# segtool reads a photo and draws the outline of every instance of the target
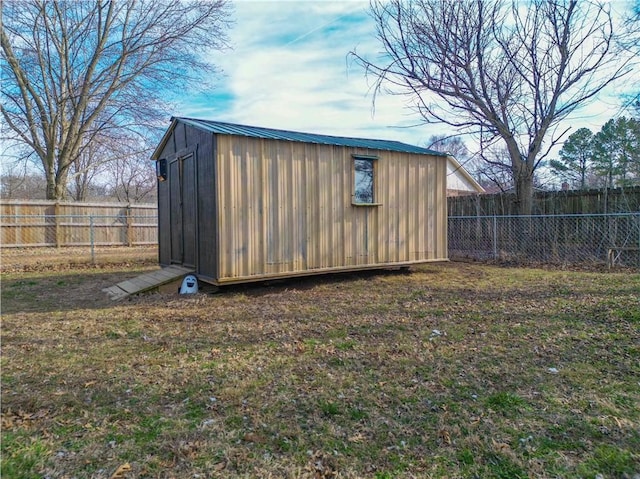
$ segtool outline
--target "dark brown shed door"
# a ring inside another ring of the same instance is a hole
[[[195,180],[195,163],[193,153],[186,156],[177,158],[170,162],[169,170],[170,186],[171,233],[171,262],[175,264],[181,264],[188,267],[195,267],[196,249],[196,210],[195,193],[196,189]]]

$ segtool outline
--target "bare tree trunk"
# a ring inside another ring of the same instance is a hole
[[[67,195],[66,186],[66,182],[64,185],[61,183],[57,183],[55,189],[55,198],[51,198],[57,200],[62,200],[66,199]]]
[[[525,167],[516,175],[515,187],[517,203],[517,211],[519,215],[531,215],[533,210],[533,176],[532,172],[527,172],[527,168]]]
[[[51,200],[55,200],[56,198],[56,189],[55,180],[53,177],[53,181],[50,181],[48,176],[47,180],[46,191],[46,199]]]

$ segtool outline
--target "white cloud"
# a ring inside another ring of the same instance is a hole
[[[232,51],[214,55],[213,61],[223,69],[225,75],[213,97],[201,97],[185,101],[177,114],[259,126],[338,135],[401,140],[413,144],[424,144],[432,134],[452,134],[451,127],[424,125],[413,128],[408,126],[420,124],[420,119],[407,108],[407,97],[381,94],[376,98],[375,113],[372,106],[373,93],[362,69],[347,58],[348,53],[354,49],[368,57],[375,57],[382,48],[375,36],[375,25],[367,13],[368,2],[352,1],[240,1],[235,4],[235,25],[231,33]],[[618,92],[612,90],[597,101],[576,112],[567,124],[574,129],[585,126],[597,131],[603,123],[619,111]]]
[[[373,96],[362,69],[347,58],[348,53],[355,48],[368,53],[375,53],[378,49],[374,25],[367,13],[368,2],[257,2],[236,3],[236,24],[231,36],[233,51],[215,55],[214,61],[223,68],[225,75],[220,90],[232,97],[221,110],[214,100],[210,105],[198,103],[184,103],[179,115],[195,116],[252,125],[337,135],[393,139],[415,144],[424,142],[433,132],[431,128],[398,128],[419,123],[417,119],[408,113],[403,97],[383,94],[377,97],[374,114],[372,105]]]

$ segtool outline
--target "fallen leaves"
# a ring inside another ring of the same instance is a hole
[[[334,458],[320,451],[316,451],[311,453],[309,462],[305,469],[305,477],[316,479],[330,479],[338,477],[338,472],[336,467]]]
[[[449,432],[445,429],[440,429],[438,432],[438,436],[441,443],[444,445],[448,446],[452,444],[451,436]]]
[[[243,439],[243,440],[247,442],[260,444],[264,444],[268,442],[268,439],[263,435],[256,433],[251,432],[244,434]]]
[[[2,413],[0,417],[0,422],[2,426],[2,430],[12,430],[18,428],[27,428],[32,426],[35,421],[51,417],[48,409],[41,409],[35,412],[28,412],[21,410],[14,412],[9,408],[7,411]]]
[[[215,463],[213,466],[214,471],[219,472],[223,470],[227,467],[228,462],[226,461],[220,461],[222,462]]]
[[[125,478],[126,474],[130,472],[131,470],[131,466],[129,463],[125,463],[121,465],[120,465],[110,477],[110,479],[121,479]]]
[[[503,453],[507,452],[511,450],[511,446],[504,442],[494,440],[496,439],[491,439],[491,443],[494,450],[497,452]]]

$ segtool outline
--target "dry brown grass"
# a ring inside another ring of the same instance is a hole
[[[148,265],[157,263],[158,255],[158,250],[156,245],[127,247],[122,246],[102,247],[95,247],[92,251],[91,247],[70,247],[2,248],[0,258],[0,271],[5,273],[14,272],[49,271],[53,269],[63,270],[86,268],[113,267],[117,265]]]
[[[226,289],[222,294],[186,296],[153,294],[112,305],[100,289],[146,268],[48,271],[4,275],[2,288],[3,477],[109,478],[118,471],[122,477],[184,478],[203,477],[497,477],[630,477],[640,473],[640,303],[639,274],[560,272],[453,263],[415,268],[410,274],[384,272],[329,276]]]

